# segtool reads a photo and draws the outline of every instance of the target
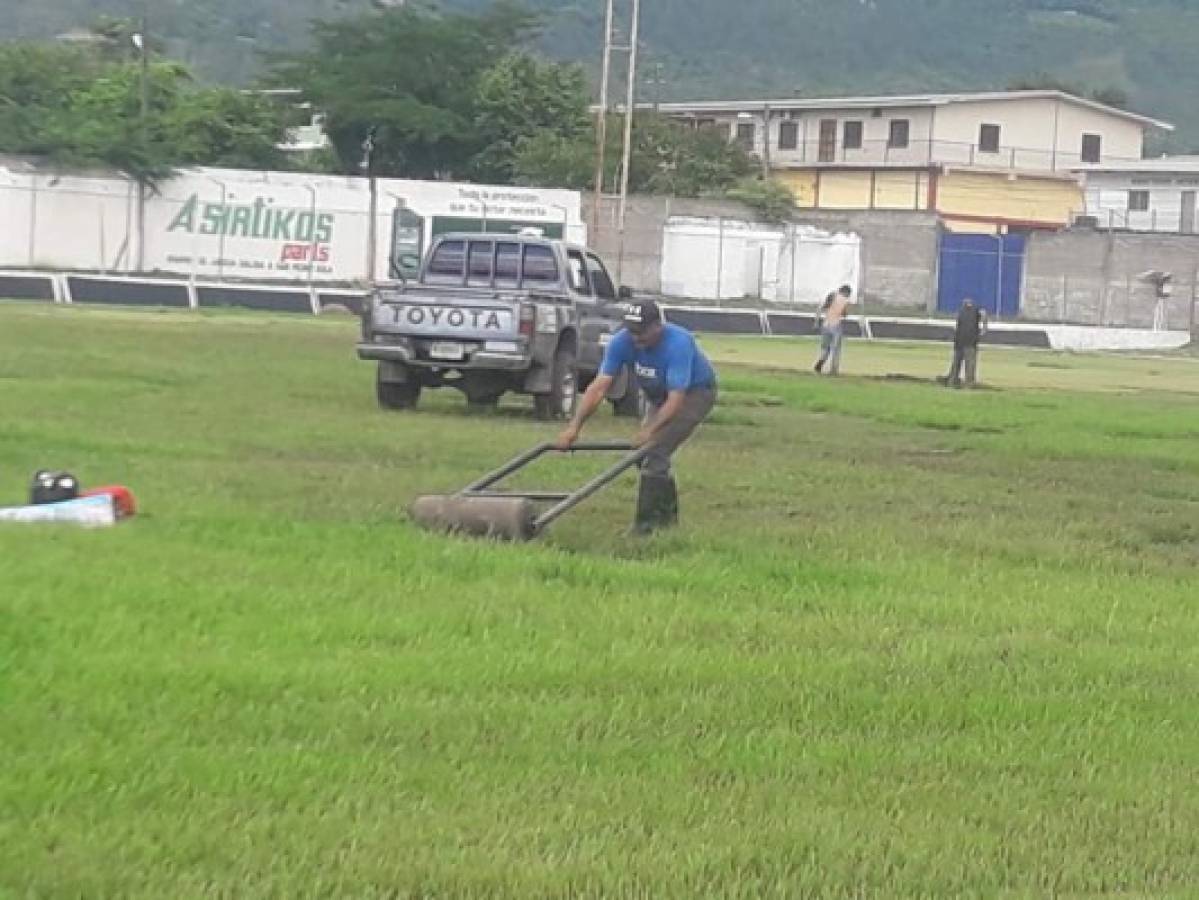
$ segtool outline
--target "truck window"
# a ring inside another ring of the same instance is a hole
[[[519,281],[519,274],[521,251],[520,244],[513,242],[500,242],[496,244],[495,259],[495,283],[497,287],[517,288]]]
[[[493,241],[471,241],[469,251],[469,271],[468,284],[489,286],[492,280],[492,264],[494,248]]]
[[[569,250],[567,255],[569,280],[571,289],[583,295],[592,296],[590,281],[587,274],[587,264],[582,254],[574,250]]]
[[[617,300],[617,294],[615,287],[602,262],[592,254],[588,254],[587,262],[591,280],[597,297],[604,300]]]
[[[466,251],[465,242],[460,240],[443,241],[434,251],[427,268],[427,275],[430,281],[442,283],[461,282],[463,278],[463,273]]]
[[[533,286],[556,283],[559,279],[558,265],[552,250],[546,246],[534,244],[526,244],[524,248],[523,271],[523,280],[525,284]]]

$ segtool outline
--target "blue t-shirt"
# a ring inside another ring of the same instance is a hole
[[[609,343],[600,370],[601,375],[616,376],[624,366],[632,364],[641,386],[649,399],[655,403],[663,402],[668,392],[701,388],[714,388],[716,381],[715,371],[690,332],[678,325],[664,324],[662,336],[657,345],[648,349],[637,349],[627,328],[620,330]]]

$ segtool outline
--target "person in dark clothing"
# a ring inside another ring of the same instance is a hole
[[[987,316],[985,310],[975,305],[972,299],[966,297],[959,311],[955,325],[953,358],[949,372],[943,382],[954,387],[962,387],[962,370],[965,369],[965,386],[974,387],[977,381],[977,370],[978,348],[981,337],[987,333]]]

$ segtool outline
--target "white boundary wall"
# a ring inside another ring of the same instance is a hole
[[[663,229],[661,276],[662,293],[671,296],[716,300],[756,297],[779,303],[819,303],[830,290],[848,283],[858,293],[862,275],[862,239],[857,233],[834,233],[810,226],[772,227],[759,223],[720,218],[671,216]]]
[[[145,201],[144,247],[137,184],[121,175],[56,172],[17,160],[0,159],[0,268],[87,271],[116,274],[137,272],[208,278],[316,282],[364,282],[388,277],[396,212],[403,209],[415,224],[416,238],[426,246],[436,229],[457,221],[501,232],[524,226],[560,231],[567,240],[586,244],[586,230],[581,217],[581,194],[573,191],[387,179],[377,179],[375,272],[368,273],[371,196],[369,182],[362,178],[198,168],[186,170],[150,191]]]

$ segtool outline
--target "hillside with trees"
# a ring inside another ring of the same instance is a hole
[[[1015,83],[1057,83],[1126,100],[1135,109],[1177,122],[1180,132],[1161,147],[1199,150],[1199,110],[1191,101],[1199,92],[1199,70],[1191,64],[1199,28],[1199,4],[1181,0],[914,0],[643,0],[643,98],[717,98],[738,95],[808,96],[850,93],[1003,88]],[[402,6],[399,0],[150,0],[151,26],[169,52],[205,80],[246,84],[263,73],[266,53],[311,47],[310,20],[352,16],[380,6]],[[7,37],[49,37],[85,28],[100,15],[137,16],[146,0],[0,0]],[[538,46],[557,59],[580,61],[594,79],[604,0],[528,0],[531,7],[547,15]],[[445,9],[477,11],[489,0],[445,0]],[[407,7],[426,5],[422,0],[407,0]]]

